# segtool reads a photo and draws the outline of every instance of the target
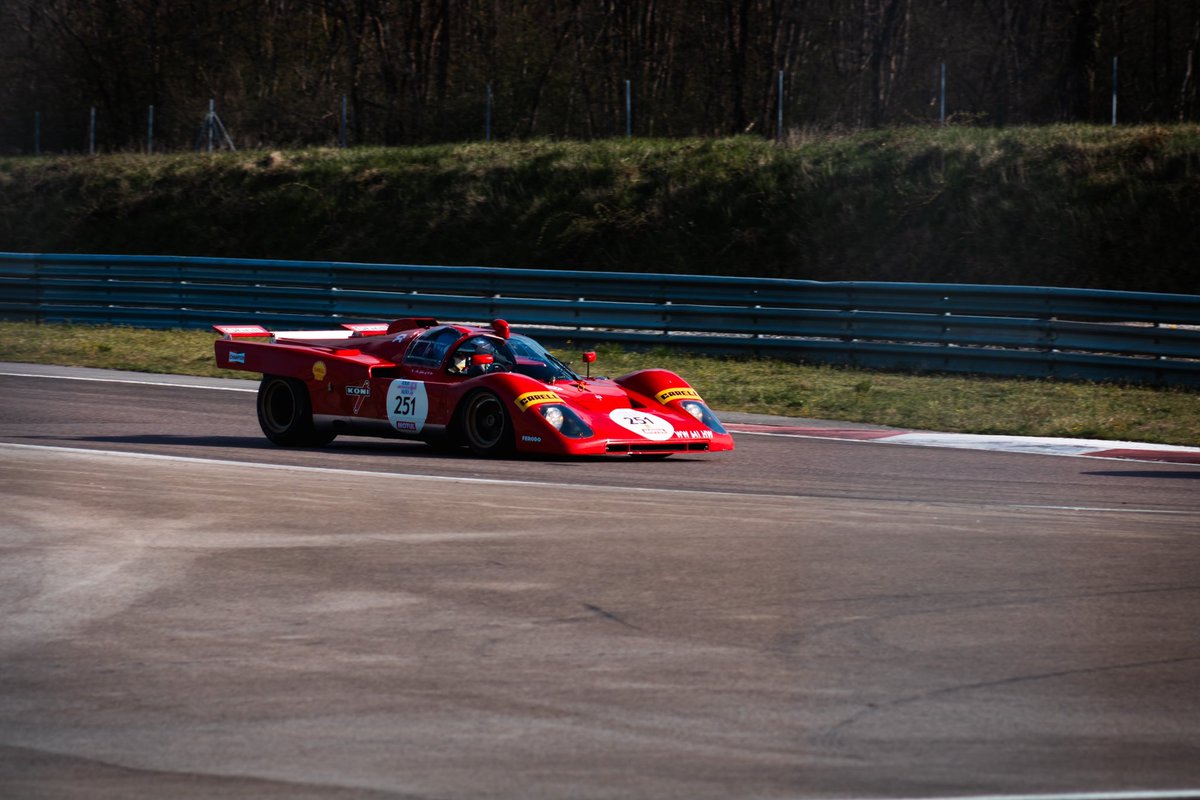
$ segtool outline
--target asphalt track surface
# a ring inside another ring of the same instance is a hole
[[[402,442],[345,438],[320,451],[271,447],[257,429],[250,383],[138,377],[49,369],[53,377],[0,377],[0,797],[729,798],[1039,796],[1126,792],[1133,798],[1200,795],[1200,467],[738,434],[734,453],[650,461],[488,461]]]

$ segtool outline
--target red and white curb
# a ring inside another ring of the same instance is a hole
[[[733,433],[804,438],[866,441],[917,446],[999,451],[1022,453],[1191,464],[1200,465],[1200,448],[1146,443],[1064,438],[942,433],[895,430],[807,428],[806,427],[735,423],[724,426]]]

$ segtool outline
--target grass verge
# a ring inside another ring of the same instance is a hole
[[[645,367],[669,368],[687,378],[715,409],[868,423],[945,432],[1096,438],[1200,446],[1200,392],[1082,383],[925,375],[917,376],[797,364],[778,360],[709,357],[658,350],[640,354],[611,346],[600,348],[596,374],[618,375]],[[129,370],[156,373],[245,378],[250,374],[216,368],[212,355],[213,334],[202,331],[166,331],[126,328],[0,322],[0,360]],[[573,352],[560,352],[564,359],[578,358]]]

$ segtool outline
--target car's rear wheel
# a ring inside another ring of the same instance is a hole
[[[461,427],[466,444],[472,452],[481,455],[495,456],[510,453],[513,448],[513,432],[511,419],[501,400],[489,391],[481,391],[469,397],[464,405],[461,420]]]
[[[258,391],[257,409],[260,426],[267,438],[273,443],[284,446],[303,446],[316,447],[326,445],[337,436],[333,432],[318,430],[314,425],[311,402],[306,385],[298,379],[276,376],[264,375]]]

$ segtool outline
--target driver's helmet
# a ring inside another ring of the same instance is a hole
[[[452,357],[451,369],[456,372],[463,373],[471,369],[472,365],[471,360],[472,356],[478,354],[486,354],[498,358],[499,352],[493,343],[489,342],[486,338],[477,336],[470,339],[462,344]]]

